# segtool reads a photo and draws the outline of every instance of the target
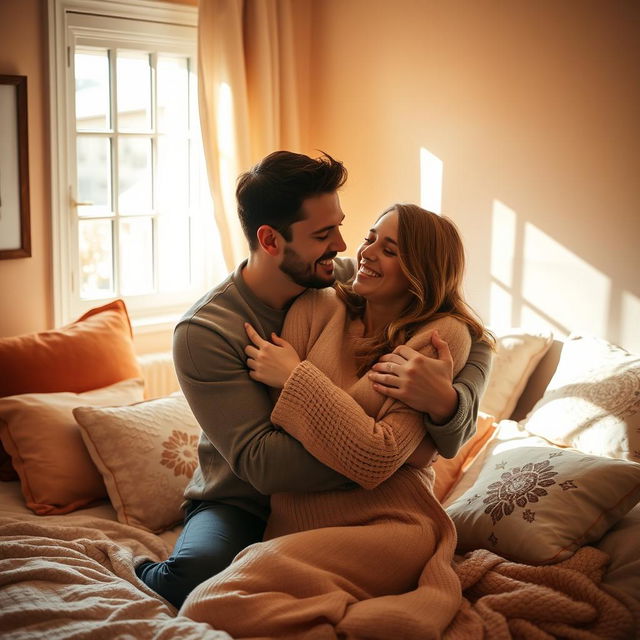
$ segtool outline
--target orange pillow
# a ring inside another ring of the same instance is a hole
[[[122,381],[107,387],[78,394],[71,392],[23,394],[0,398],[0,438],[12,459],[19,476],[26,505],[36,513],[42,515],[63,514],[87,505],[96,500],[106,497],[106,490],[101,474],[93,463],[82,438],[80,428],[73,415],[73,409],[82,406],[101,406],[126,405],[143,400],[143,382],[140,378]]]
[[[64,328],[0,339],[0,397],[29,393],[47,393],[65,391],[78,393],[107,386],[119,381],[143,376],[133,346],[131,326],[124,301],[119,299],[91,310]],[[9,480],[17,478],[6,453],[0,446],[0,479]]]
[[[473,462],[493,435],[496,429],[494,416],[479,412],[476,424],[476,433],[461,448],[456,456],[450,460],[439,456],[433,466],[435,473],[434,495],[441,503],[458,482],[464,473]]]

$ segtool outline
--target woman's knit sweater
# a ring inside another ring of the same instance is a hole
[[[365,333],[363,321],[348,318],[346,308],[333,289],[307,291],[291,308],[283,329],[283,337],[289,341],[303,360],[292,373],[279,396],[272,413],[272,421],[300,441],[313,456],[368,490],[380,487],[400,469],[426,435],[422,415],[400,402],[374,391],[368,376],[357,376],[353,343]],[[330,505],[334,502],[353,516],[365,497],[361,489],[310,494],[290,493],[273,495],[267,536],[280,535],[291,531],[337,524]],[[448,343],[454,360],[454,375],[464,366],[471,343],[469,332],[463,323],[451,317],[446,317],[425,325],[406,344],[426,355],[436,355],[430,339],[435,328]],[[405,464],[403,473],[430,492],[433,479],[431,469],[417,470]],[[375,497],[369,493],[366,497],[367,502]]]

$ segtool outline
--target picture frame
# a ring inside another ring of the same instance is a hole
[[[0,259],[31,257],[30,208],[28,141],[27,77],[18,75],[0,75]]]

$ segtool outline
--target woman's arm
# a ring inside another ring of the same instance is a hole
[[[410,409],[402,403],[392,400],[388,409],[380,419],[370,417],[352,396],[336,385],[310,361],[304,360],[293,371],[286,382],[272,412],[271,419],[299,441],[317,459],[365,488],[373,488],[388,478],[405,462],[425,437],[422,415]]]
[[[367,488],[375,486],[390,476],[403,464],[408,462],[417,466],[425,466],[433,457],[436,448],[425,437],[423,416],[399,401],[387,398],[374,420],[351,395],[336,385],[313,364],[306,361],[296,367],[288,378],[272,414],[272,420],[302,442],[306,449],[322,462]],[[471,339],[465,327],[455,320],[448,319],[437,323],[441,332],[455,345],[453,367],[456,372],[461,369],[467,356]],[[422,355],[434,356],[434,351],[430,338],[434,328],[422,331],[412,342]],[[366,376],[357,384],[365,386],[365,391],[380,399],[373,391]]]

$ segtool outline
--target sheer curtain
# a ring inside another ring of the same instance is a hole
[[[280,149],[298,150],[300,140],[300,117],[298,83],[299,72],[296,62],[296,37],[304,37],[296,23],[296,14],[309,5],[299,0],[199,0],[198,57],[199,109],[207,169],[225,260],[230,271],[247,253],[247,246],[236,214],[235,189],[237,176],[270,152]]]

